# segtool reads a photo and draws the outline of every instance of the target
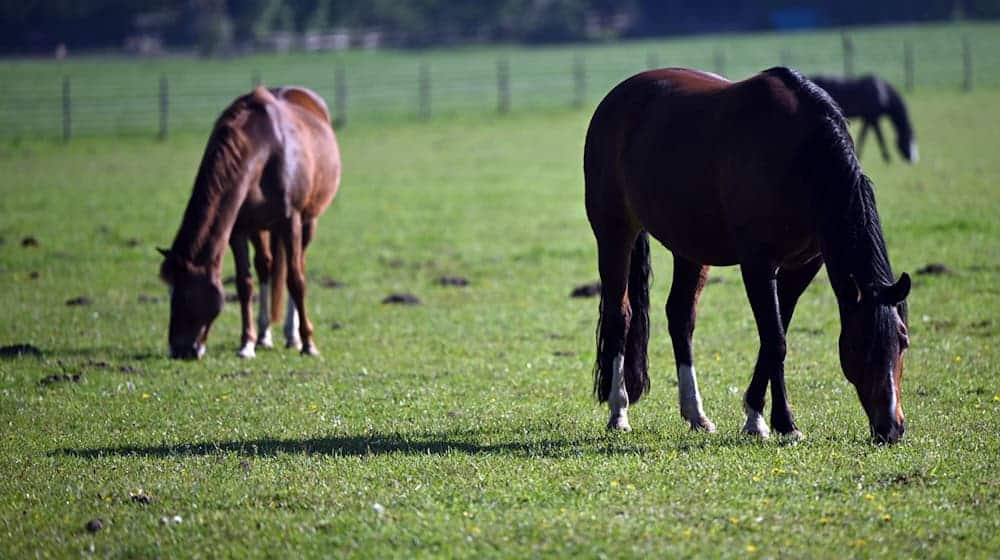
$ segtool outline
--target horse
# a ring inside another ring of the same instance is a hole
[[[920,157],[905,103],[896,89],[886,81],[874,75],[867,75],[859,78],[849,78],[830,76],[814,76],[809,79],[827,92],[840,107],[846,118],[861,118],[863,122],[858,141],[858,153],[860,154],[869,130],[874,130],[884,160],[888,163],[890,159],[878,120],[884,115],[889,117],[896,131],[898,150],[908,163],[916,163]]]
[[[648,370],[650,235],[674,254],[673,280],[665,310],[676,364],[681,415],[693,430],[715,431],[715,425],[704,412],[692,352],[697,303],[711,266],[739,265],[761,343],[751,380],[743,398],[746,421],[741,431],[766,440],[771,433],[763,414],[768,383],[772,394],[771,425],[779,434],[801,439],[787,399],[784,377],[786,336],[797,300],[825,262],[838,305],[841,324],[839,347],[842,372],[855,387],[874,437],[885,443],[900,440],[906,427],[900,401],[904,354],[908,346],[906,298],[910,288],[909,274],[893,278],[870,180],[862,172],[843,115],[827,93],[793,70],[777,66],[738,83],[713,74],[691,69],[658,69],[634,75],[614,87],[596,108],[586,134],[584,162],[586,212],[597,243],[601,287],[594,383],[595,397],[609,406],[608,430],[631,431],[627,410],[650,389]]]
[[[231,248],[235,263],[237,292],[241,309],[242,329],[239,357],[254,358],[256,347],[271,347],[270,324],[281,316],[282,283],[286,283],[290,298],[285,324],[286,344],[308,355],[318,354],[306,309],[305,252],[315,234],[317,220],[336,195],[340,185],[341,167],[339,149],[325,101],[316,93],[301,87],[258,88],[234,100],[219,116],[210,135],[178,233],[169,250],[159,249],[163,256],[159,275],[170,287],[169,349],[172,358],[197,359],[203,355],[209,329],[223,308],[224,296],[220,276],[226,243]],[[257,340],[251,309],[253,290],[248,243],[255,248],[254,264],[261,286],[259,325],[262,337]]]

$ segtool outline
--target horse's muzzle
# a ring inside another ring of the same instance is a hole
[[[892,420],[893,421],[883,422],[871,425],[872,436],[876,443],[885,444],[895,444],[902,438],[905,432],[905,421],[899,422]]]
[[[205,354],[205,348],[204,344],[197,343],[190,345],[170,346],[170,356],[172,359],[195,360],[199,359]]]

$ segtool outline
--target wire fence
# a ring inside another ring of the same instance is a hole
[[[739,79],[778,64],[795,67],[808,74],[880,74],[906,93],[925,88],[961,90],[1000,86],[1000,26],[978,26],[959,34],[947,31],[894,33],[772,35],[766,38],[721,37],[677,42],[648,42],[609,46],[537,49],[491,48],[420,53],[368,53],[259,57],[213,62],[176,58],[152,63],[124,58],[93,58],[68,64],[34,61],[0,63],[5,78],[0,85],[0,139],[63,138],[110,134],[167,136],[178,131],[207,131],[223,107],[256,84],[298,84],[312,88],[327,99],[338,125],[391,120],[424,120],[445,116],[584,107],[597,102],[615,83],[640,70],[662,66],[696,67]]]

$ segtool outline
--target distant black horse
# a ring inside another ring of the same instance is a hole
[[[857,143],[857,150],[860,155],[869,129],[874,129],[884,160],[889,162],[889,156],[878,121],[881,116],[886,115],[890,118],[897,132],[897,146],[900,152],[909,163],[916,163],[918,159],[918,151],[917,146],[905,103],[896,89],[886,81],[876,76],[868,75],[858,78],[851,78],[828,76],[814,76],[809,79],[828,92],[831,97],[840,105],[845,117],[850,118],[861,117],[863,124]]]

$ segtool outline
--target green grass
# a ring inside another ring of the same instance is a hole
[[[62,131],[62,79],[70,78],[73,129],[76,136],[113,133],[155,135],[159,121],[159,87],[161,75],[169,80],[169,130],[204,133],[219,109],[237,95],[248,90],[255,75],[269,85],[300,84],[314,88],[332,102],[335,94],[334,68],[343,68],[347,86],[346,115],[350,122],[393,122],[418,118],[419,66],[426,63],[431,76],[431,113],[437,117],[459,115],[488,115],[498,110],[497,63],[502,58],[509,62],[511,111],[567,108],[574,99],[573,65],[579,56],[586,69],[585,100],[594,104],[613,85],[628,76],[653,65],[694,67],[717,71],[737,80],[779,63],[793,66],[807,73],[843,73],[842,35],[837,29],[806,32],[735,34],[551,47],[486,46],[455,49],[360,51],[247,56],[228,59],[200,60],[182,56],[144,59],[73,54],[66,60],[0,60],[0,139],[60,138]],[[1000,78],[1000,22],[859,27],[845,30],[855,43],[855,73],[874,72],[904,88],[904,43],[911,44],[914,54],[914,84],[917,90],[958,89],[962,86],[962,41],[967,38],[972,51],[975,87],[998,87]]]
[[[997,184],[1000,178],[997,89],[965,94],[929,90],[910,97],[923,159],[916,167],[882,164],[871,144],[864,160],[875,187],[896,273],[943,261],[953,274],[913,277],[911,340],[902,400],[910,429],[901,445],[873,447],[860,403],[838,367],[836,302],[822,273],[803,297],[791,330],[787,366],[789,393],[806,439],[796,445],[743,439],[740,401],[757,349],[755,329],[736,268],[715,269],[701,304],[695,351],[707,410],[720,429],[715,435],[689,433],[680,417],[665,318],[655,312],[651,348],[652,394],[632,410],[633,434],[605,433],[606,410],[590,398],[596,301],[569,299],[573,286],[596,278],[595,248],[582,207],[581,152],[588,111],[558,111],[349,127],[340,134],[346,168],[342,192],[324,218],[309,256],[310,307],[323,357],[307,359],[287,351],[262,352],[254,361],[237,360],[238,311],[229,304],[213,330],[206,359],[194,364],[166,360],[167,304],[139,302],[140,295],[164,297],[154,245],[167,245],[176,231],[205,138],[182,134],[168,140],[94,138],[69,144],[25,142],[0,146],[0,277],[0,344],[32,343],[45,355],[0,361],[0,557],[127,556],[195,557],[324,556],[842,557],[847,556],[993,557],[1000,553],[1000,378],[997,359],[1000,264]],[[669,254],[655,249],[653,302],[664,302],[671,278]],[[412,291],[425,302],[413,307],[380,305],[380,298],[395,291]],[[433,281],[444,273],[469,277],[467,289],[438,287]],[[80,374],[79,382],[39,383],[46,376]],[[83,526],[94,517],[105,520],[104,530],[90,535]],[[315,281],[334,277],[346,285],[331,291]],[[148,506],[129,499],[139,489],[154,497]],[[89,306],[67,307],[67,298],[91,297]],[[25,236],[35,236],[38,247],[21,248]],[[179,514],[179,525],[160,522]]]

